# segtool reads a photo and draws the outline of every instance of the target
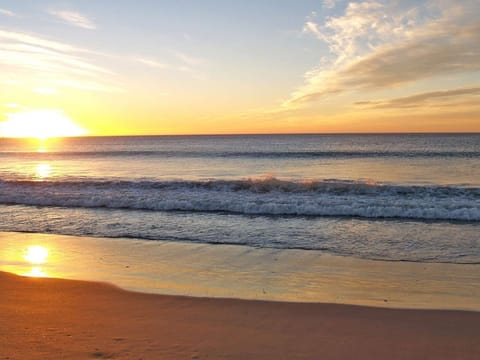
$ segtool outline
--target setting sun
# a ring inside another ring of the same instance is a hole
[[[0,124],[0,137],[33,138],[42,139],[46,139],[54,137],[77,136],[85,135],[86,131],[80,127],[61,110],[35,110],[8,114],[8,120]]]

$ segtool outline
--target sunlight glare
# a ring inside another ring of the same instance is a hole
[[[8,120],[0,124],[0,137],[33,138],[42,139],[46,139],[54,137],[75,136],[85,135],[87,132],[76,124],[61,110],[35,110],[8,114]]]
[[[37,245],[33,245],[35,246],[29,246],[24,257],[25,260],[32,264],[42,264],[46,263],[48,256],[49,252],[48,251],[45,247]]]
[[[47,163],[43,163],[36,165],[35,170],[36,176],[41,179],[49,177],[49,176],[51,172],[51,166]]]
[[[37,139],[38,143],[37,152],[40,153],[46,153],[47,151],[47,146],[48,139]]]
[[[48,277],[48,275],[43,271],[41,267],[35,266],[31,268],[30,272],[23,274],[23,276],[34,277]]]

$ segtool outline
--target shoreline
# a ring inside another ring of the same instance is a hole
[[[480,265],[422,263],[388,262],[377,260],[366,260],[330,255],[316,251],[265,249],[231,245],[212,245],[154,241],[99,238],[33,233],[0,232],[0,271],[29,276],[81,280],[110,283],[123,289],[145,293],[228,299],[238,299],[306,303],[331,303],[403,309],[427,309],[480,311]],[[26,260],[26,254],[30,246],[43,246],[49,253],[43,264],[32,264]]]
[[[47,278],[31,278],[0,272],[0,346],[2,359],[50,359],[54,353],[59,358],[77,359],[96,358],[136,359],[140,358],[185,359],[243,359],[248,358],[271,359],[310,359],[314,358],[341,359],[347,358],[368,359],[454,359],[476,359],[480,353],[480,312],[438,310],[405,310],[334,304],[277,302],[233,299],[200,298],[130,292],[105,283]]]

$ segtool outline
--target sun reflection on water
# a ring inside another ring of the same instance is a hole
[[[42,179],[49,177],[51,173],[51,169],[52,171],[50,164],[46,163],[42,163],[35,166],[35,173],[37,178]]]

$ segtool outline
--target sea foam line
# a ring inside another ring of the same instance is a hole
[[[425,220],[480,221],[480,189],[450,186],[411,186],[380,184],[368,182],[333,180],[311,181],[287,181],[271,177],[259,179],[197,181],[64,181],[0,181],[0,203],[45,206],[125,209],[163,211],[218,212],[258,215],[336,216],[375,218],[407,218]]]

